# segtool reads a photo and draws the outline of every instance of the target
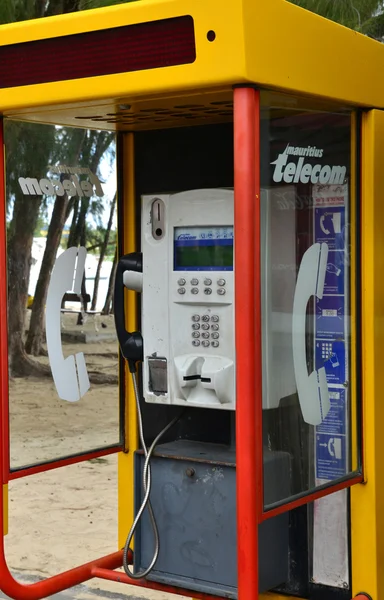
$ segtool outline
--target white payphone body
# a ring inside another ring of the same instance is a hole
[[[143,303],[142,318],[142,331],[144,343],[143,388],[145,400],[149,402],[233,410],[235,406],[235,371],[233,233],[233,191],[225,189],[187,191],[171,195],[145,196],[142,200]]]

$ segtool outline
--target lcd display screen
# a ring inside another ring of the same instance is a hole
[[[174,229],[174,270],[178,271],[182,270],[197,271],[233,271],[233,226],[218,226],[212,227],[204,226],[202,227],[178,227]]]

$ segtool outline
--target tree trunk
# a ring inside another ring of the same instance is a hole
[[[39,276],[35,291],[29,329],[25,347],[27,353],[36,356],[41,354],[43,339],[45,307],[47,294],[52,270],[54,265],[61,238],[66,216],[66,211],[68,203],[68,197],[66,195],[56,198],[48,230],[46,244]]]
[[[106,253],[109,241],[113,220],[114,213],[116,202],[116,196],[112,199],[111,205],[109,219],[102,246],[101,245],[99,259],[95,276],[94,283],[94,288],[92,302],[91,306],[91,310],[96,310],[99,283],[102,264]]]
[[[31,262],[31,253],[34,233],[40,208],[41,197],[23,197],[18,195],[15,200],[13,217],[11,225],[8,246],[8,306],[9,368],[11,376],[20,377],[31,375],[39,376],[46,373],[47,368],[30,359],[27,355],[24,346],[25,312],[28,293],[29,277]]]
[[[102,315],[109,315],[111,311],[111,306],[113,298],[113,294],[115,278],[116,274],[117,266],[117,246],[116,248],[114,258],[110,275],[107,293],[104,306],[102,310]]]

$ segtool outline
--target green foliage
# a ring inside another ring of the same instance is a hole
[[[120,4],[135,0],[0,0],[0,24],[3,24],[56,15],[65,14],[82,10],[98,8]]]
[[[384,32],[383,23],[383,0],[289,0],[293,3],[305,9],[309,10],[329,19],[348,27],[377,38],[381,38]]]

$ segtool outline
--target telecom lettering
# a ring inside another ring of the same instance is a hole
[[[284,181],[286,183],[301,183],[305,184],[310,182],[313,184],[343,184],[345,179],[346,171],[346,166],[334,166],[317,164],[313,165],[305,161],[305,157],[321,158],[323,155],[323,149],[319,149],[309,146],[305,148],[291,146],[288,144],[283,153],[279,154],[277,159],[270,164],[275,165],[273,176],[273,181],[277,183]],[[289,156],[299,156],[297,162],[288,162]]]

